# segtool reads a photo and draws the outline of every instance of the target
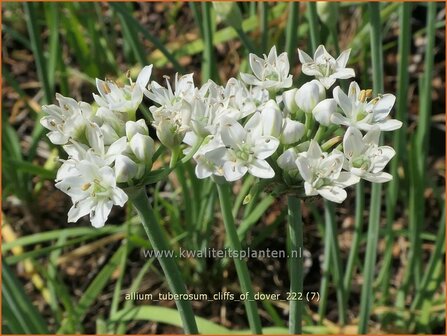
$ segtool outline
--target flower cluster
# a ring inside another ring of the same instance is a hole
[[[123,206],[128,198],[125,192],[118,186],[121,182],[131,186],[142,178],[151,168],[154,149],[154,142],[149,135],[148,127],[143,119],[135,121],[136,111],[143,98],[143,93],[151,75],[152,66],[148,66],[143,69],[135,83],[121,87],[114,82],[97,80],[97,88],[100,95],[92,94],[98,106],[93,106],[85,102],[78,102],[71,98],[57,94],[58,105],[43,106],[44,116],[41,120],[42,125],[50,131],[47,135],[52,143],[62,146],[68,156],[59,169],[56,178],[56,187],[71,197],[73,204],[68,214],[68,222],[74,222],[83,216],[88,215],[93,226],[102,227],[107,219],[113,205]]]
[[[123,188],[139,184],[151,169],[155,146],[144,119],[136,120],[137,111],[145,95],[150,101],[151,123],[161,144],[171,151],[173,166],[181,153],[194,159],[197,178],[213,177],[218,180],[235,181],[248,174],[264,180],[283,191],[296,193],[301,196],[319,195],[334,202],[342,202],[346,197],[345,188],[363,179],[377,183],[388,182],[393,177],[382,171],[395,153],[393,148],[379,145],[380,131],[392,131],[401,127],[401,121],[388,118],[396,98],[393,94],[385,94],[372,97],[372,90],[362,90],[356,82],[351,82],[347,93],[339,86],[330,90],[337,80],[352,78],[355,74],[353,68],[346,68],[351,50],[343,51],[335,60],[323,46],[318,46],[313,58],[303,51],[298,49],[303,74],[312,77],[298,88],[294,88],[287,53],[278,54],[275,46],[262,58],[250,53],[249,60],[252,74],[240,73],[240,79],[231,78],[222,86],[210,80],[199,87],[194,84],[193,74],[176,75],[172,84],[167,76],[165,86],[150,80],[152,65],[143,68],[135,82],[122,87],[111,81],[96,80],[98,94],[92,94],[96,104],[92,105],[57,95],[58,105],[43,106],[44,116],[40,122],[49,130],[48,137],[55,145],[62,145],[68,156],[59,169],[56,186],[73,198],[73,206],[68,215],[70,222],[88,214],[93,225],[98,227],[104,224],[113,205],[122,206],[128,200]]]

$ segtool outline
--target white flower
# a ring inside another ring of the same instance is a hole
[[[154,119],[153,125],[156,129],[159,140],[167,147],[172,149],[180,145],[186,133],[191,127],[190,123],[192,110],[191,103],[197,94],[193,80],[193,74],[189,74],[178,78],[178,74],[175,75],[175,87],[173,91],[167,78],[167,84],[167,88],[162,87],[157,82],[152,82],[150,91],[144,92],[147,97],[161,106],[151,106],[150,110]]]
[[[246,83],[250,85],[259,86],[265,89],[277,90],[285,88],[289,88],[292,84],[292,77],[289,73],[290,67],[287,53],[283,52],[278,57],[275,45],[273,46],[268,55],[264,55],[264,58],[260,58],[254,54],[249,54],[249,60],[251,69],[254,75],[241,73],[241,79]]]
[[[271,136],[253,136],[249,129],[245,128],[235,120],[226,119],[221,128],[221,137],[223,142],[227,149],[225,156],[225,162],[223,165],[223,174],[227,181],[234,181],[240,179],[248,172],[254,176],[262,178],[271,178],[275,175],[274,171],[265,159],[269,157],[275,152],[279,145],[279,140]]]
[[[334,202],[340,203],[347,197],[346,190],[342,189],[359,181],[358,177],[350,173],[342,171],[344,156],[341,152],[334,150],[330,154],[323,152],[318,144],[315,140],[311,140],[307,153],[300,153],[296,161],[299,172],[304,181],[305,192],[307,196],[312,196],[318,194],[327,199]]]
[[[144,67],[140,73],[135,83],[131,81],[131,85],[125,85],[124,87],[120,87],[115,83],[111,81],[104,81],[96,78],[96,85],[100,95],[92,94],[95,100],[99,106],[106,107],[114,111],[121,112],[125,112],[132,114],[137,110],[142,101],[144,92],[149,81],[152,71],[152,65]]]
[[[371,182],[380,183],[387,182],[392,179],[392,175],[382,171],[395,154],[394,149],[388,146],[379,146],[380,132],[378,127],[371,129],[362,139],[362,134],[357,128],[349,127],[346,132],[343,141],[343,147],[346,159],[344,168],[353,174]]]
[[[85,159],[78,161],[74,166],[72,161],[67,163],[70,167],[70,174],[66,169],[62,168],[63,173],[59,173],[56,187],[68,195],[72,198],[73,205],[68,213],[68,222],[75,222],[83,216],[89,214],[92,225],[98,228],[103,226],[107,219],[113,205],[123,206],[126,202],[128,198],[124,191],[117,187],[115,174],[113,169],[109,166],[98,156],[88,151]]]
[[[60,106],[54,105],[43,106],[42,109],[46,115],[40,121],[42,125],[51,131],[47,135],[52,143],[58,145],[64,145],[71,139],[77,140],[86,138],[87,125],[91,124],[94,114],[90,105],[84,102],[78,102],[71,98],[56,94],[56,98]]]
[[[311,113],[314,107],[321,101],[326,98],[326,93],[325,89],[321,83],[317,80],[313,80],[306,83],[301,86],[296,92],[295,97],[295,101],[297,105],[300,109],[306,113]]]
[[[398,129],[402,126],[402,122],[394,119],[387,119],[394,104],[396,97],[391,94],[385,94],[368,101],[371,95],[371,90],[361,90],[355,81],[350,84],[348,95],[343,92],[340,87],[336,87],[333,92],[334,97],[344,114],[334,113],[331,119],[332,123],[348,126],[353,126],[366,131],[370,130],[376,125],[383,131],[392,131]]]
[[[319,123],[320,124],[324,126],[329,126],[331,123],[331,118],[334,113],[335,113],[337,104],[335,100],[333,99],[325,99],[316,105],[312,111],[312,113],[314,117]]]
[[[327,90],[331,87],[337,79],[347,79],[355,76],[354,70],[351,68],[346,68],[350,53],[350,49],[343,51],[336,60],[328,53],[323,45],[320,45],[315,52],[313,59],[306,53],[298,48],[299,59],[302,64],[302,72],[309,76],[315,76],[323,85]]]

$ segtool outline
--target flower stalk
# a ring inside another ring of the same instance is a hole
[[[297,298],[298,298],[303,291],[303,261],[301,253],[303,246],[303,228],[302,224],[300,199],[294,196],[288,195],[288,224],[289,228],[290,250],[289,266],[290,280],[290,292],[298,294],[291,294]],[[289,303],[289,332],[292,334],[302,334],[302,324],[303,302],[304,301],[291,299]]]
[[[248,293],[248,296],[244,303],[246,308],[248,320],[252,334],[262,334],[262,330],[261,323],[257,308],[257,305],[254,299],[254,293],[249,274],[246,262],[238,258],[234,258],[234,261],[242,293]],[[216,183],[218,191],[219,199],[225,228],[230,246],[234,251],[240,251],[242,248],[237,232],[232,213],[231,198],[232,197],[229,183],[223,182],[225,183]]]
[[[161,228],[153,212],[150,202],[144,189],[140,189],[135,192],[130,192],[129,197],[142,222],[145,231],[149,239],[153,249],[159,251],[169,251],[169,246],[165,239]],[[167,254],[160,253],[158,259],[158,260],[165,274],[169,287],[173,294],[187,294],[186,287],[184,283],[180,272],[175,262],[172,257],[167,257]],[[198,334],[198,330],[193,312],[192,307],[189,301],[179,299],[181,300],[176,300],[176,305],[184,327],[184,331],[188,334]]]

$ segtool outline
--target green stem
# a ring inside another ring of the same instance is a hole
[[[261,38],[261,50],[264,54],[265,53],[267,52],[268,44],[268,14],[269,6],[268,2],[259,2],[260,14]]]
[[[396,154],[394,158],[391,162],[391,174],[394,178],[389,182],[387,190],[387,209],[386,240],[385,255],[383,265],[379,275],[381,279],[382,296],[381,300],[383,303],[387,302],[389,295],[390,278],[392,273],[390,270],[392,258],[392,247],[394,243],[393,225],[398,197],[400,180],[398,172],[399,164],[407,168],[407,157],[405,149],[405,139],[407,119],[408,102],[408,98],[407,94],[409,77],[408,66],[410,52],[411,30],[411,25],[410,21],[411,13],[411,3],[402,3],[400,10],[400,25],[401,34],[399,34],[398,51],[399,56],[398,69],[398,77],[396,112],[396,119],[403,122],[402,128],[394,132],[393,137],[394,148],[396,149]]]
[[[318,28],[320,27],[319,22],[316,5],[316,2],[308,2],[307,4],[308,8],[307,13],[308,21],[310,30],[311,44],[313,53],[317,48],[320,41],[320,36]]]
[[[302,257],[303,243],[303,230],[301,214],[301,202],[299,198],[288,195],[288,218],[289,228],[290,250],[291,255],[289,259],[290,275],[290,293],[297,293],[297,296],[303,294],[303,261]],[[303,301],[291,299],[289,303],[289,332],[292,334],[302,334]]]
[[[347,309],[346,305],[347,303],[343,284],[342,269],[340,255],[340,251],[338,241],[338,236],[336,227],[335,212],[333,203],[329,201],[325,201],[325,217],[326,227],[325,234],[331,238],[331,245],[332,265],[332,274],[335,286],[336,286],[339,320],[340,325],[343,326],[347,323]]]
[[[299,15],[299,7],[300,3],[295,1],[289,3],[289,11],[286,30],[286,37],[285,50],[289,56],[289,61],[292,66],[296,57],[296,52],[298,35]]]
[[[182,279],[182,277],[177,265],[172,257],[167,256],[170,249],[166,241],[162,230],[154,214],[149,200],[143,188],[135,193],[129,193],[129,197],[141,220],[145,231],[149,239],[153,249],[161,252],[158,256],[158,260],[165,274],[170,290],[175,294],[187,294],[186,287]],[[198,334],[198,331],[193,312],[192,307],[188,300],[176,300],[177,309],[178,309],[186,334]]]
[[[355,215],[355,221],[354,232],[347,264],[345,274],[343,287],[344,286],[345,291],[346,295],[346,300],[348,300],[351,288],[352,278],[354,270],[358,256],[359,248],[362,235],[363,221],[363,214],[365,205],[364,186],[364,182],[360,181],[356,186],[356,192]]]
[[[370,315],[374,299],[373,286],[373,281],[376,264],[377,250],[377,242],[378,242],[381,207],[381,197],[382,185],[379,183],[374,183],[372,187],[367,243],[365,259],[365,264],[363,278],[364,280],[361,293],[360,310],[359,333],[364,334],[367,332]],[[379,93],[383,92],[383,61],[381,29],[380,8],[380,3],[368,3],[370,15],[371,33],[371,48],[373,72],[373,89],[375,96]]]
[[[261,334],[262,330],[260,318],[257,309],[257,305],[254,299],[254,294],[252,285],[250,279],[247,265],[245,261],[238,258],[233,258],[235,265],[241,288],[242,293],[248,293],[248,296],[244,303],[246,308],[248,320],[252,333],[257,334]],[[225,182],[221,184],[216,183],[218,191],[219,199],[225,227],[231,249],[235,251],[241,251],[242,247],[239,240],[232,212],[231,200],[232,196],[229,184]]]
[[[208,79],[217,80],[217,75],[215,55],[214,53],[213,38],[212,22],[211,15],[211,3],[204,2],[202,5],[203,34],[204,47],[203,54],[202,79],[202,83],[205,83]]]

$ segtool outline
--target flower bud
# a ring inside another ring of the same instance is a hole
[[[146,124],[144,119],[141,119],[135,122],[133,121],[127,121],[125,126],[126,128],[126,134],[129,141],[130,141],[135,134],[138,134],[149,135],[148,128]]]
[[[291,114],[297,113],[298,107],[296,103],[295,98],[298,89],[294,88],[283,92],[282,96],[284,105],[287,112]]]
[[[296,163],[295,162],[298,156],[297,152],[295,148],[289,148],[278,157],[277,162],[278,166],[282,169],[286,171],[298,170]]]
[[[286,118],[284,122],[282,133],[280,139],[281,143],[286,144],[291,144],[296,142],[299,141],[304,134],[305,132],[305,128],[303,124],[297,121]]]
[[[185,131],[181,130],[179,126],[169,120],[163,119],[158,124],[156,128],[157,137],[163,145],[172,150],[179,146],[182,142],[185,135]]]
[[[144,163],[149,166],[151,165],[152,161],[152,157],[154,153],[154,142],[151,137],[141,134],[135,134],[132,138],[130,142],[130,147],[133,153],[139,161]]]
[[[137,164],[128,157],[124,155],[118,155],[115,160],[115,167],[114,165],[116,180],[119,183],[123,183],[128,182],[135,177],[136,177],[138,169]]]
[[[102,133],[104,137],[104,143],[105,145],[109,145],[113,143],[121,137],[116,133],[116,132],[114,128],[109,124],[104,123],[100,128]]]
[[[326,95],[325,88],[318,80],[313,80],[309,82],[302,85],[298,90],[296,94],[295,99],[297,106],[306,113],[311,113],[313,109],[321,100],[325,99]]]
[[[283,116],[281,111],[278,106],[273,100],[269,100],[265,105],[261,113],[262,135],[267,136],[273,136],[279,138],[281,132],[283,120]]]
[[[321,125],[325,126],[329,126],[331,123],[331,117],[334,112],[335,114],[337,104],[335,100],[336,99],[325,99],[316,105],[315,107],[312,111],[312,113],[314,117]]]

